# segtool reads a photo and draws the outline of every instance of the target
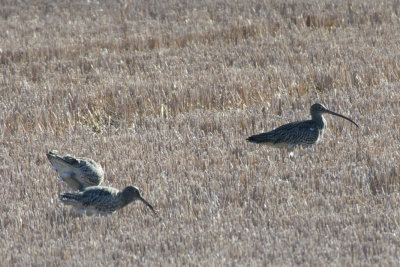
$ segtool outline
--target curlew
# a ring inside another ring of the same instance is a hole
[[[342,115],[329,110],[320,104],[317,103],[312,105],[310,111],[312,119],[311,120],[299,121],[286,124],[279,127],[269,132],[251,136],[245,140],[253,143],[268,144],[277,147],[286,147],[290,152],[298,145],[305,147],[313,145],[321,139],[326,127],[326,121],[322,115],[325,113],[341,117],[351,122],[358,127],[360,127],[352,120]]]
[[[54,169],[58,172],[61,181],[63,181],[67,184],[74,189],[78,190],[82,190],[90,186],[96,186],[101,184],[104,178],[104,172],[100,164],[91,159],[87,158],[79,157],[73,157],[68,155],[64,156],[59,155],[56,151],[52,151],[47,153],[47,157],[51,163]]]
[[[113,213],[136,200],[141,200],[145,204],[156,214],[157,214],[152,205],[148,203],[145,199],[143,199],[138,188],[133,186],[127,186],[122,192],[115,188],[102,186],[92,186],[87,188],[80,192],[72,193],[64,193],[61,197],[61,201],[66,205],[72,205],[78,213],[90,215],[97,214],[105,215]]]

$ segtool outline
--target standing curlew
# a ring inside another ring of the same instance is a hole
[[[91,159],[87,158],[77,157],[73,157],[68,155],[64,156],[59,155],[54,151],[47,153],[47,157],[51,163],[54,169],[59,173],[60,179],[66,183],[74,189],[78,190],[82,190],[89,186],[93,186],[100,185],[104,178],[104,172],[100,164]]]
[[[80,192],[74,193],[64,193],[61,197],[61,201],[66,205],[73,205],[77,212],[82,214],[85,213],[88,215],[99,214],[105,215],[113,213],[136,200],[141,200],[145,204],[156,214],[157,214],[152,205],[142,198],[138,188],[133,186],[127,186],[122,192],[115,188],[100,186],[87,187],[87,188]]]
[[[321,139],[326,127],[326,121],[321,114],[326,113],[338,116],[350,121],[358,127],[359,127],[354,121],[344,116],[329,110],[322,105],[317,103],[312,105],[310,111],[312,119],[310,120],[294,122],[283,125],[269,132],[251,136],[245,140],[253,143],[266,144],[272,145],[278,147],[286,147],[289,151],[293,150],[295,146],[300,145],[304,147],[313,145]]]

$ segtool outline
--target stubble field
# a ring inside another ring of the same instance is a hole
[[[191,266],[241,265],[246,266],[279,265],[394,265],[400,262],[400,166],[400,1],[193,1],[140,1],[34,1],[30,2],[2,1],[0,11],[0,201],[0,257],[2,266],[93,266],[104,265]],[[134,203],[110,216],[77,216],[60,202],[59,195],[70,190],[58,180],[45,155],[50,150],[92,158],[101,163],[106,173],[104,184],[121,189],[128,185],[136,185],[161,214],[159,220],[142,203]],[[341,118],[327,115],[328,128],[321,142],[312,148],[295,150],[293,159],[280,149],[246,143],[245,138],[291,121],[309,118],[309,107],[317,101],[331,109],[353,119],[360,125],[359,129]]]

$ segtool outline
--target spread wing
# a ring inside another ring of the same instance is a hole
[[[68,155],[66,156],[61,156],[54,152],[48,152],[47,156],[53,167],[58,173],[62,179],[72,187],[77,187],[73,182],[77,183],[79,184],[78,188],[84,188],[88,186],[99,185],[103,181],[104,177],[104,172],[100,164],[91,159],[85,158],[73,157]]]

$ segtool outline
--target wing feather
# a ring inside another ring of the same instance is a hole
[[[251,142],[258,143],[270,143],[276,145],[283,144],[298,145],[307,143],[308,144],[314,143],[318,138],[318,131],[317,127],[313,121],[309,120],[308,121],[304,121],[289,123],[281,126],[269,132],[251,136],[247,140]]]

